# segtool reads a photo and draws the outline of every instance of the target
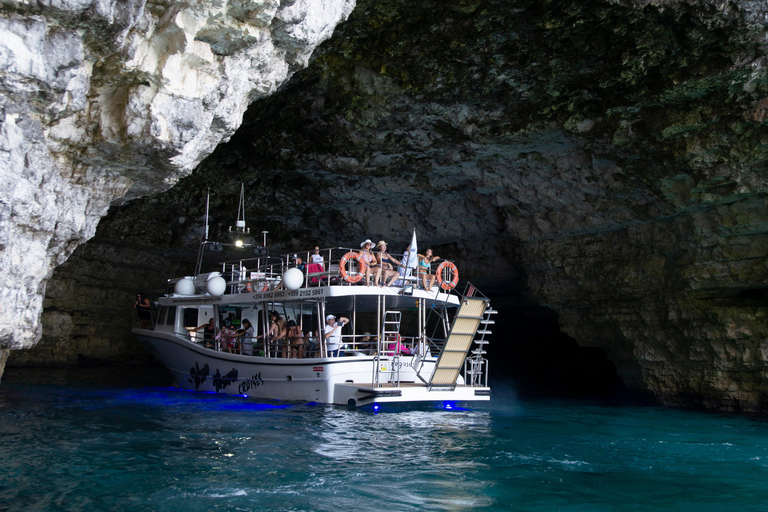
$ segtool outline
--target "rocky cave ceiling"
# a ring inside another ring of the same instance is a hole
[[[602,349],[628,387],[647,392],[663,403],[758,411],[768,404],[767,248],[768,63],[768,9],[763,2],[670,1],[666,2],[482,1],[360,1],[352,13],[314,53],[308,66],[274,93],[251,104],[238,131],[169,191],[112,207],[95,237],[58,268],[46,292],[42,342],[17,363],[73,364],[80,358],[130,358],[136,350],[128,336],[127,299],[138,286],[158,292],[167,275],[188,273],[201,231],[206,190],[210,187],[214,237],[234,223],[240,183],[247,189],[246,218],[254,231],[268,230],[273,251],[294,251],[310,244],[354,246],[367,237],[405,243],[412,228],[441,255],[455,259],[463,274],[487,285],[498,296],[513,296],[555,312],[561,331],[583,346]],[[121,332],[103,333],[106,323]]]

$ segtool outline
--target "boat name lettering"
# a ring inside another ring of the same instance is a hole
[[[175,304],[180,303],[189,304],[204,303],[219,302],[222,300],[221,297],[205,297],[201,298],[192,299],[184,298],[172,299],[171,302]]]
[[[398,362],[394,364],[400,368],[407,367],[413,367],[413,363],[411,362]]]
[[[227,387],[236,381],[238,376],[238,372],[236,368],[234,368],[222,377],[220,373],[218,368],[213,376],[213,385],[216,391],[218,392],[222,389]]]
[[[241,382],[238,387],[238,394],[246,394],[250,389],[258,387],[264,384],[264,382],[261,376],[260,372]]]
[[[195,366],[190,368],[190,376],[189,383],[194,382],[195,386],[195,389],[199,389],[200,385],[204,383],[209,373],[209,367],[207,363],[200,369],[198,362],[195,362]]]
[[[312,371],[316,372],[320,372],[324,371],[324,367],[320,366],[316,366],[315,368],[314,366]]]

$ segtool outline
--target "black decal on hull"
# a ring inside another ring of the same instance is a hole
[[[213,385],[216,391],[218,392],[222,389],[227,387],[231,384],[237,380],[238,374],[237,369],[234,368],[222,377],[218,369],[217,369],[215,374],[213,376]]]
[[[195,389],[199,389],[200,385],[204,383],[209,373],[209,367],[207,363],[203,366],[202,370],[199,366],[197,362],[195,362],[195,367],[190,368],[190,376],[192,377],[188,382],[194,382],[195,386]]]
[[[261,373],[258,373],[240,383],[238,387],[238,394],[246,394],[249,390],[260,386],[264,384],[264,382],[261,377]]]

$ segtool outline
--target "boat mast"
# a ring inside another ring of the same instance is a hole
[[[204,229],[201,244],[199,250],[195,272],[195,275],[200,275],[205,245],[208,243],[209,229],[209,213],[210,191],[210,187],[207,192],[206,204]]]

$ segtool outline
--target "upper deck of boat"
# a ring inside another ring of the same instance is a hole
[[[442,270],[437,274],[442,274],[429,291],[424,289],[420,280],[409,272],[391,286],[365,285],[364,269],[356,257],[358,250],[340,247],[321,250],[323,264],[304,263],[310,256],[311,252],[285,254],[278,257],[264,257],[222,263],[220,271],[192,278],[184,278],[169,280],[172,285],[183,279],[190,279],[196,282],[195,294],[178,293],[179,287],[175,287],[175,292],[159,299],[159,304],[168,306],[211,304],[245,304],[263,302],[295,302],[323,300],[340,310],[351,309],[353,305],[359,311],[376,310],[384,299],[388,308],[397,309],[416,308],[420,299],[428,308],[434,305],[458,306],[461,298],[454,290],[458,276],[457,268],[451,263],[447,272]],[[205,276],[219,276],[227,280],[225,293],[218,295],[207,293],[204,288],[205,279],[198,279]],[[293,270],[294,277],[299,276],[293,283],[286,282],[286,272],[297,268],[301,274]],[[451,267],[455,277],[452,283]],[[296,263],[300,257],[303,263]]]

